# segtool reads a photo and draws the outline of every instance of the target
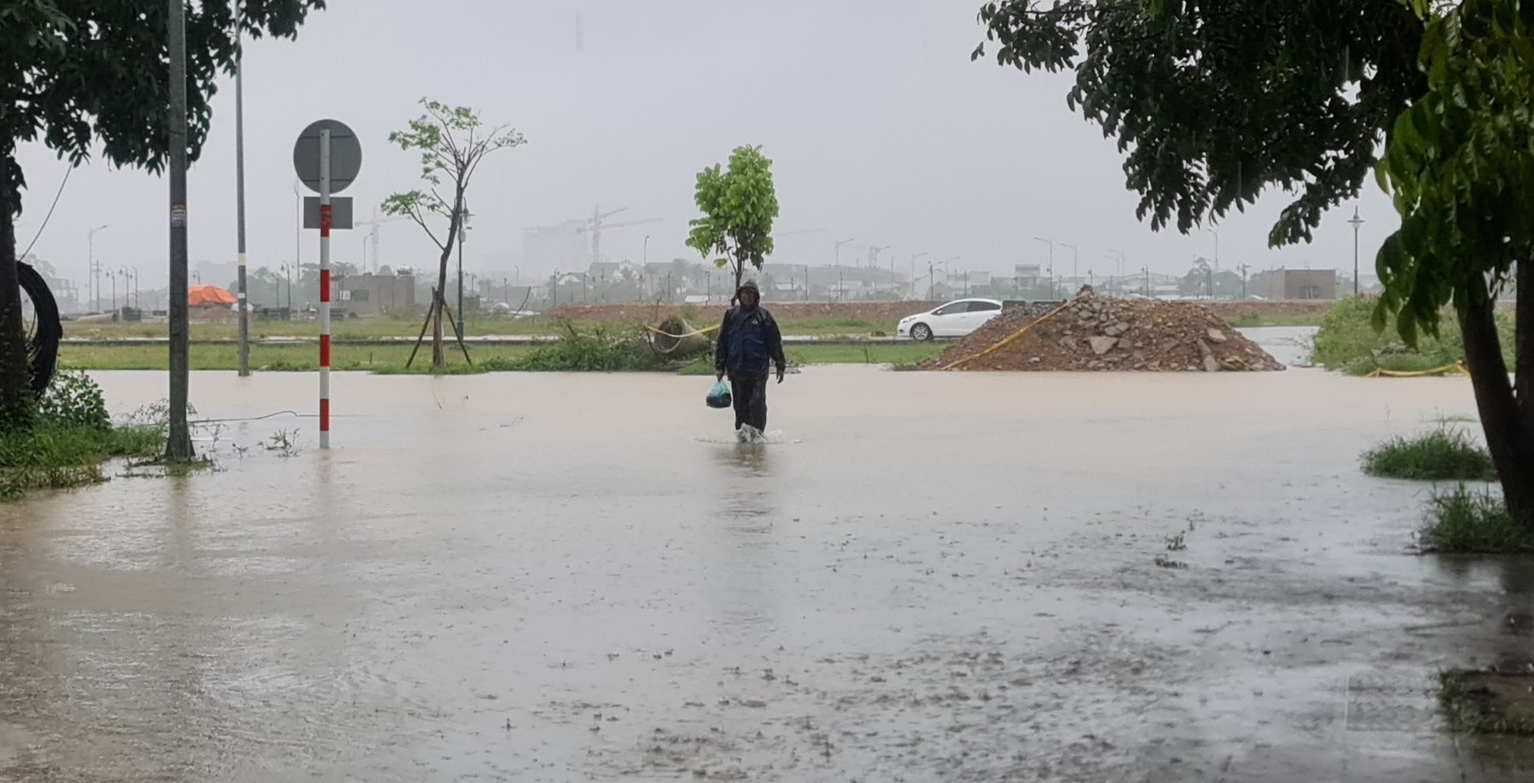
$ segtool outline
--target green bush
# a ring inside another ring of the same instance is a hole
[[[637,330],[624,334],[611,334],[602,325],[583,331],[567,321],[561,324],[563,333],[556,342],[539,347],[518,363],[518,369],[539,372],[590,372],[657,371],[667,369],[668,361],[652,349],[642,332]]]
[[[56,377],[53,384],[37,404],[31,428],[0,433],[0,500],[14,500],[30,489],[75,487],[103,480],[100,463],[115,457],[147,457],[157,455],[164,441],[163,425],[146,421],[114,427],[107,413],[101,390],[87,375],[77,372],[65,372]]]
[[[1494,481],[1497,476],[1490,454],[1461,429],[1442,427],[1429,433],[1410,438],[1397,437],[1364,452],[1361,459],[1364,472],[1376,477],[1438,481]]]
[[[101,389],[87,374],[79,370],[64,370],[57,373],[47,391],[38,401],[35,410],[35,424],[40,427],[55,428],[82,427],[104,430],[112,426]]]
[[[1417,348],[1406,347],[1398,334],[1395,318],[1388,318],[1384,331],[1376,333],[1371,321],[1378,297],[1361,296],[1339,300],[1323,318],[1320,328],[1314,339],[1313,361],[1326,368],[1361,375],[1377,368],[1395,371],[1410,372],[1433,369],[1450,365],[1464,358],[1461,332],[1453,310],[1446,310],[1441,317],[1438,336],[1419,335]],[[1505,357],[1511,363],[1513,352],[1513,321],[1509,313],[1498,312],[1496,316]]]
[[[1514,521],[1501,497],[1490,489],[1471,491],[1462,484],[1450,491],[1436,493],[1431,497],[1428,513],[1429,525],[1423,536],[1430,547],[1436,551],[1466,553],[1491,553],[1534,552],[1534,532]]]

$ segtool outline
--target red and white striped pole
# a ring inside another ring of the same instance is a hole
[[[330,370],[331,342],[330,305],[331,301],[330,236],[332,219],[331,208],[331,131],[326,129],[321,131],[320,150],[321,183],[319,213],[320,226],[319,327],[320,398],[319,405],[320,449],[329,449],[330,419]]]

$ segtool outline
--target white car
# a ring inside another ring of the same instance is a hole
[[[927,341],[937,337],[962,337],[969,334],[1002,312],[1002,302],[990,299],[962,299],[945,304],[930,311],[909,316],[900,321],[897,328],[897,334],[902,337],[909,337],[917,341]]]

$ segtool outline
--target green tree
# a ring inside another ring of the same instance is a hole
[[[1371,171],[1391,188],[1404,225],[1380,250],[1377,267],[1387,289],[1376,315],[1377,329],[1397,310],[1402,337],[1413,342],[1419,330],[1434,331],[1441,308],[1452,301],[1461,324],[1483,424],[1511,511],[1526,525],[1534,525],[1534,289],[1520,297],[1517,348],[1518,379],[1510,385],[1492,321],[1493,302],[1530,256],[1530,224],[1516,213],[1531,195],[1530,139],[1529,18],[1534,6],[1526,0],[1327,0],[1066,0],[1047,6],[1033,0],[1003,0],[982,5],[979,17],[999,63],[1026,70],[1075,71],[1067,103],[1120,142],[1129,187],[1141,194],[1138,217],[1185,232],[1252,203],[1270,185],[1297,194],[1270,232],[1271,245],[1308,241],[1326,210],[1357,195]]]
[[[1522,524],[1534,529],[1534,280],[1534,223],[1527,211],[1534,197],[1534,1],[1466,0],[1450,6],[1419,0],[1409,0],[1425,27],[1420,66],[1428,79],[1427,92],[1397,119],[1379,167],[1380,181],[1391,192],[1402,226],[1384,241],[1377,264],[1385,290],[1374,312],[1375,329],[1382,329],[1393,314],[1402,338],[1413,345],[1421,331],[1437,337],[1440,313],[1453,303],[1488,447],[1496,466],[1510,513]],[[1511,381],[1494,316],[1498,294],[1517,290],[1514,347],[1515,376]]]
[[[695,201],[704,216],[690,221],[692,229],[686,244],[706,257],[718,253],[713,263],[720,268],[730,267],[734,270],[735,291],[739,290],[747,263],[761,271],[767,255],[773,252],[772,226],[780,210],[771,173],[771,161],[762,154],[759,146],[743,146],[735,149],[729,159],[727,173],[717,164],[697,174]]]
[[[467,107],[451,107],[439,102],[421,99],[426,111],[405,130],[391,133],[389,139],[403,150],[420,152],[422,177],[429,187],[391,195],[381,205],[386,214],[408,217],[423,229],[440,250],[438,282],[434,290],[427,318],[433,333],[433,367],[446,367],[442,323],[448,268],[454,249],[462,239],[467,212],[465,198],[470,181],[484,158],[493,151],[521,146],[526,143],[522,134],[504,125],[486,129],[475,110]],[[432,228],[431,217],[447,220],[445,232],[440,235]],[[449,190],[445,196],[442,191],[445,181]]]
[[[39,140],[76,166],[85,162],[96,149],[116,166],[138,166],[158,174],[167,162],[170,147],[164,116],[171,96],[166,36],[169,4],[163,0],[5,0],[0,5],[0,428],[24,424],[30,403],[16,264],[15,220],[21,215],[25,176],[16,158],[18,145]],[[230,73],[236,51],[233,10],[229,3],[190,3],[186,5],[189,155],[197,159],[211,119],[210,101],[219,72]],[[325,0],[246,0],[242,27],[249,37],[293,37],[310,10],[324,8]]]

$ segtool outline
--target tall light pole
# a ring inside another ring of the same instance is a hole
[[[463,247],[465,243],[470,215],[465,206],[462,212],[459,223],[458,250],[458,313],[458,333],[461,340],[465,333],[464,294]]]
[[[94,281],[93,292],[93,310],[99,311],[100,299],[100,273],[96,266],[94,257],[93,242],[95,233],[107,229],[108,225],[102,225],[88,230],[88,248],[89,258],[87,272],[91,275],[89,279]]]
[[[854,239],[850,239],[841,240],[834,243],[835,259],[838,274],[837,293],[837,301],[841,301],[842,295],[842,274],[839,256],[841,247],[854,241]]]
[[[1073,252],[1073,260],[1072,273],[1073,285],[1079,278],[1079,272],[1078,268],[1079,260],[1079,249],[1076,245],[1060,243],[1061,247],[1070,248]]]
[[[1105,254],[1106,257],[1116,260],[1117,265],[1116,269],[1117,273],[1115,277],[1115,289],[1121,292],[1123,283],[1122,278],[1124,273],[1123,268],[1126,260],[1126,256],[1124,252],[1110,249]]]
[[[1053,267],[1053,256],[1055,243],[1051,238],[1035,237],[1035,241],[1047,244],[1049,248],[1048,265],[1047,270],[1050,280],[1050,297],[1055,296],[1055,287]]]
[[[235,59],[235,109],[236,143],[237,258],[238,268],[237,282],[238,332],[238,377],[250,376],[249,359],[249,315],[247,277],[244,146],[243,119],[243,48],[241,28],[243,24],[243,0],[233,0],[234,5]]]
[[[910,290],[910,296],[913,301],[916,297],[916,261],[920,258],[928,256],[929,252],[924,252],[912,254],[911,259]]]
[[[650,234],[644,237],[642,264],[642,268],[648,265],[648,244],[651,238]]]
[[[1353,227],[1354,233],[1354,249],[1353,280],[1354,296],[1358,297],[1360,293],[1359,276],[1359,232],[1361,227],[1365,221],[1360,216],[1357,208],[1355,205],[1355,215],[1347,222]]]

